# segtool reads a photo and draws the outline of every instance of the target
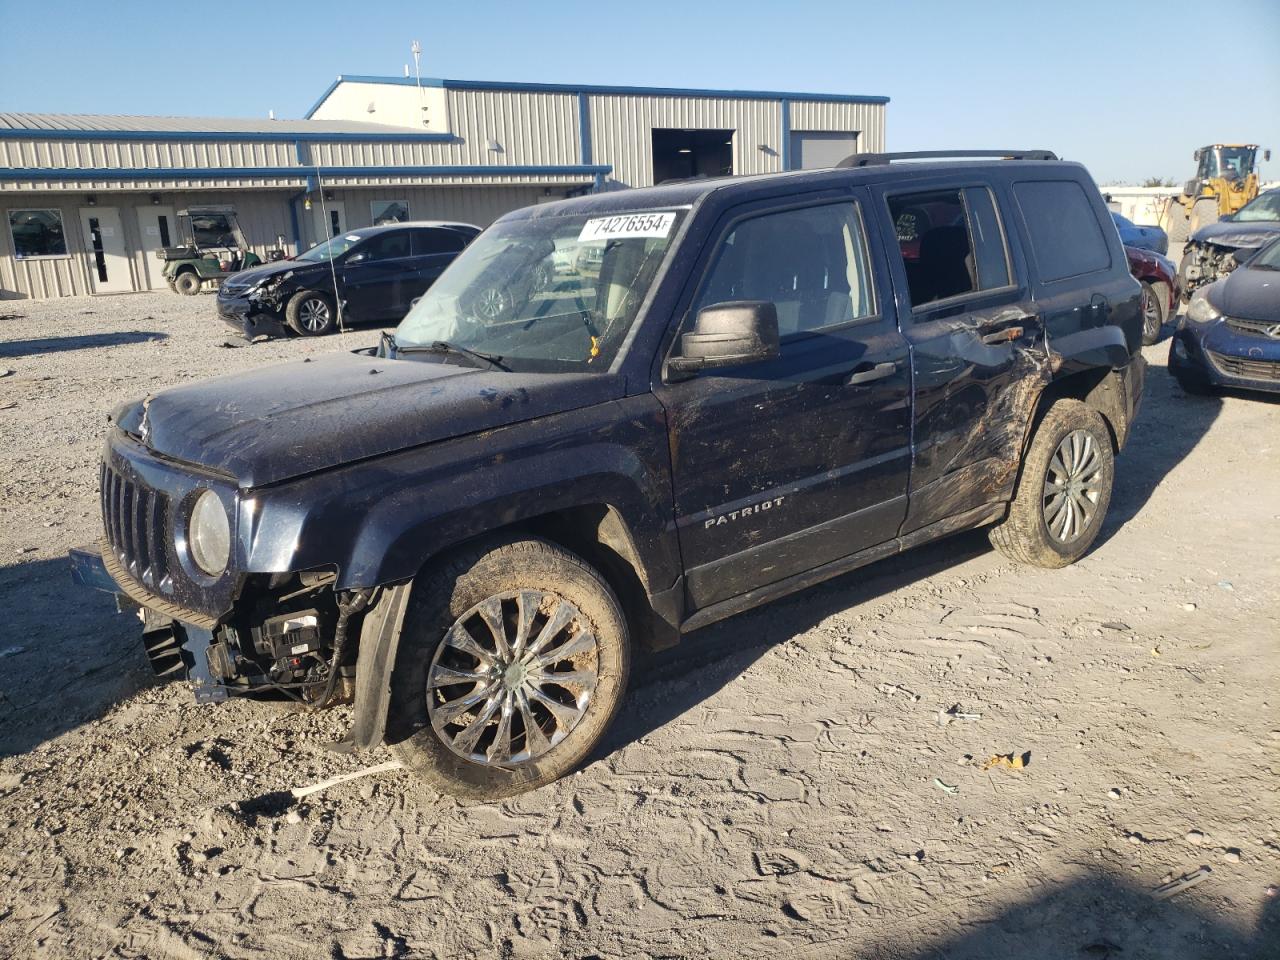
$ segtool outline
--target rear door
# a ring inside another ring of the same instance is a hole
[[[659,384],[654,390],[668,414],[676,518],[690,609],[702,608],[893,539],[904,515],[909,462],[910,388],[907,344],[899,333],[882,259],[871,256],[863,218],[867,194],[845,192],[801,205],[773,201],[740,207],[722,218],[681,325],[688,330],[699,308],[731,300],[767,300],[776,304],[782,349],[778,359],[704,372],[691,379]]]
[[[1036,396],[1048,375],[1044,332],[1026,278],[1025,264],[1019,250],[1009,243],[1001,198],[988,179],[937,179],[907,188],[888,184],[875,188],[884,217],[885,245],[890,250],[903,332],[911,347],[914,385],[913,464],[910,482],[910,504],[902,533],[1004,500],[1011,494],[1024,431]]]
[[[411,299],[419,296],[434,283],[467,243],[468,238],[460,232],[449,229],[418,228],[413,230],[413,252],[416,270],[415,289]]]
[[[358,246],[346,260],[342,271],[344,296],[351,311],[359,318],[365,320],[397,320],[402,317],[417,285],[417,270],[412,253],[410,231],[406,229],[393,229],[374,235]]]

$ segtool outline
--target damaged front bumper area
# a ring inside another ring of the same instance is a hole
[[[1177,279],[1178,294],[1184,300],[1189,299],[1195,290],[1227,275],[1239,265],[1240,260],[1245,259],[1254,252],[1254,248],[1238,248],[1209,243],[1199,243],[1191,242],[1186,245]]]
[[[228,617],[215,620],[197,611],[183,608],[154,595],[132,578],[108,545],[74,548],[69,555],[72,577],[76,584],[114,594],[119,612],[132,612],[141,620],[143,647],[157,678],[190,680],[197,703],[219,703],[232,696],[274,692],[316,709],[351,700],[354,689],[356,641],[360,616],[380,591],[346,591],[340,596],[331,591],[332,573],[294,574],[251,579]]]
[[[247,293],[236,293],[225,286],[218,291],[217,309],[220,319],[243,334],[249,340],[257,336],[284,337],[288,333],[283,314],[283,304],[274,301],[270,294],[257,289]]]

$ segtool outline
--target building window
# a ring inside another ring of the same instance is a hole
[[[652,130],[654,183],[659,184],[670,180],[733,175],[733,130],[656,129]]]
[[[409,220],[409,213],[410,209],[407,200],[376,200],[370,202],[372,224],[376,226],[391,223],[405,222]]]
[[[50,256],[68,256],[67,242],[63,226],[61,211],[54,209],[20,209],[9,211],[9,227],[13,239],[15,258],[20,259]]]

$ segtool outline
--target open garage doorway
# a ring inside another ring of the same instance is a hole
[[[653,150],[654,184],[659,184],[669,180],[732,175],[733,171],[733,130],[671,129],[654,128],[652,132]]]

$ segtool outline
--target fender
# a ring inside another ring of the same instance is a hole
[[[1052,352],[1061,358],[1062,371],[1071,372],[1078,369],[1122,368],[1129,364],[1132,356],[1132,349],[1125,331],[1117,324],[1107,324],[1064,335],[1051,337],[1049,344]]]
[[[669,530],[672,514],[665,412],[649,393],[383,456],[255,492],[246,561],[248,573],[274,573],[325,568],[337,570],[336,590],[367,588],[410,580],[432,557],[466,539],[559,510],[607,503],[625,517],[646,582],[661,590],[679,575],[679,559]]]

